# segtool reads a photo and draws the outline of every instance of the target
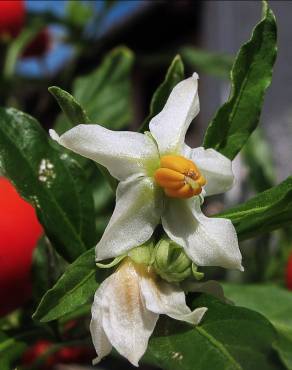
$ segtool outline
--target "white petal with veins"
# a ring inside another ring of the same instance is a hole
[[[167,154],[171,154],[180,152],[184,142],[186,132],[190,124],[199,111],[198,82],[198,76],[195,72],[192,77],[184,80],[177,84],[172,91],[162,111],[151,120],[149,125],[150,131],[157,142],[160,154],[162,155]]]
[[[106,280],[107,284],[105,289],[101,292],[101,301],[96,303],[100,305],[102,312],[102,325],[107,337],[111,343],[119,353],[130,361],[134,366],[138,366],[138,362],[145,352],[147,348],[149,338],[153,331],[157,322],[159,315],[148,310],[145,306],[140,294],[139,276],[133,264],[126,262],[113,274]]]
[[[155,228],[159,222],[162,210],[161,195],[161,190],[154,185],[153,181],[149,178],[141,177],[143,178],[131,178],[126,181],[120,183],[117,188],[116,205],[112,216],[102,238],[96,247],[96,257],[97,261],[121,255],[129,250],[146,242],[152,235]]]
[[[146,307],[151,311],[159,314],[163,314],[167,315],[172,318],[183,321],[193,324],[197,325],[201,320],[204,314],[207,310],[207,308],[203,307],[198,308],[193,311],[186,305],[184,292],[176,285],[167,283],[161,280],[159,281],[147,278],[148,277],[142,277],[140,285],[142,294],[145,300]]]
[[[173,318],[195,324],[199,323],[207,309],[203,307],[195,309],[193,312],[186,306],[184,292],[177,287],[163,282],[156,279],[157,277],[151,268],[141,264],[134,263],[130,258],[126,258],[115,272],[103,282],[96,293],[92,309],[91,333],[94,345],[98,355],[96,363],[110,351],[111,345],[123,356],[129,360],[134,366],[138,366],[139,361],[146,351],[149,339],[154,329],[160,314],[165,314]]]
[[[201,212],[199,198],[185,200],[170,199],[166,203],[165,211],[162,217],[162,222],[164,229],[170,238],[178,244],[182,246],[187,254],[192,260],[196,264],[200,266],[220,266],[226,268],[243,270],[241,263],[242,259],[238,244],[237,236],[233,225],[230,220],[222,218],[208,218]]]
[[[146,174],[148,161],[158,159],[158,152],[155,143],[146,135],[140,133],[132,132],[112,131],[98,125],[90,124],[81,124],[71,129],[59,137],[54,130],[50,130],[51,137],[61,145],[85,157],[89,158],[106,167],[112,175],[119,180],[124,180],[134,174]]]
[[[206,191],[206,196],[223,193],[229,190],[233,186],[234,182],[234,177],[232,169],[232,164],[231,160],[226,157],[213,149],[205,149],[202,147],[192,149],[185,145],[184,149],[183,154],[193,161],[197,165],[202,175],[206,178],[207,183],[204,187],[205,193]]]
[[[111,352],[112,346],[107,337],[104,331],[102,324],[102,317],[103,313],[102,306],[103,296],[107,288],[110,281],[107,278],[100,286],[98,290],[96,291],[91,311],[92,316],[90,324],[90,330],[92,338],[93,343],[98,356],[96,360],[93,360],[95,364],[99,362],[102,358],[106,356]]]
[[[96,257],[98,261],[108,258],[115,257],[125,253],[130,249],[142,244],[150,238],[155,228],[159,223],[161,217],[163,227],[170,238],[184,247],[189,257],[198,265],[213,265],[225,267],[242,269],[241,262],[241,256],[234,227],[228,219],[208,218],[203,215],[200,209],[199,204],[204,195],[210,195],[220,193],[229,189],[233,183],[233,175],[230,160],[214,150],[201,148],[193,149],[184,144],[185,135],[190,123],[199,111],[198,84],[198,74],[193,76],[180,82],[172,91],[162,111],[152,119],[149,125],[152,136],[133,132],[116,132],[97,125],[80,125],[73,128],[60,137],[51,129],[50,133],[52,138],[62,145],[107,167],[111,174],[120,181],[117,191],[116,206],[112,216],[102,238],[96,248]],[[183,155],[192,160],[207,180],[200,195],[189,200],[169,198],[163,194],[163,190],[154,183],[154,173],[159,167],[159,157],[167,154]]]

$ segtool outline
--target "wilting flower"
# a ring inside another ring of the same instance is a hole
[[[147,348],[149,338],[153,331],[160,314],[165,314],[172,318],[190,323],[194,325],[198,324],[201,320],[207,308],[203,307],[197,308],[192,312],[186,304],[184,292],[176,285],[172,285],[158,278],[151,267],[141,264],[137,264],[127,257],[121,264],[116,271],[101,284],[95,295],[94,302],[92,308],[92,317],[90,328],[93,341],[98,357],[95,363],[99,362],[103,357],[109,354],[113,346],[119,353],[130,361],[133,365],[138,366],[138,362],[145,352]]]
[[[230,220],[219,218],[206,218],[200,208],[203,197],[224,192],[233,185],[233,175],[230,160],[214,150],[201,148],[191,149],[184,142],[186,132],[191,122],[199,111],[198,84],[198,77],[196,73],[193,76],[179,83],[172,91],[163,110],[150,121],[150,132],[144,134],[132,132],[115,132],[98,125],[78,125],[59,137],[52,129],[50,134],[59,144],[99,163],[107,168],[113,177],[120,181],[117,190],[115,210],[102,238],[96,248],[97,260],[120,256],[135,246],[142,244],[150,238],[157,225],[161,222],[165,231],[170,238],[185,249],[186,253],[196,265],[210,265],[241,269],[241,257],[235,230]]]

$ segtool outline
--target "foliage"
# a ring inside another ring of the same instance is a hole
[[[140,131],[144,131],[147,130],[149,122],[154,116],[160,112],[165,104],[168,97],[171,91],[177,83],[181,81],[184,77],[184,66],[180,56],[178,54],[173,60],[170,65],[166,74],[165,79],[155,91],[151,100],[150,107],[150,111],[148,115],[144,121],[141,127]]]
[[[168,321],[164,320],[157,329],[156,336],[152,338],[146,358],[157,365],[167,369],[179,369],[186,370],[211,368],[215,370],[228,369],[236,370],[243,369],[252,369],[260,368],[269,370],[282,368],[278,363],[270,359],[273,353],[272,344],[276,339],[276,334],[271,324],[262,315],[247,309],[224,304],[213,297],[202,295],[193,301],[193,306],[204,306],[209,307],[206,316],[201,325],[193,328],[179,322]]]
[[[88,328],[84,329],[83,315],[89,318],[89,311],[95,291],[112,270],[97,268],[95,261],[95,246],[102,234],[112,213],[114,198],[117,182],[106,169],[63,149],[52,141],[36,119],[20,110],[21,104],[16,103],[17,108],[0,108],[0,172],[9,178],[23,198],[33,205],[45,233],[33,255],[33,299],[17,314],[1,319],[0,348],[1,369],[6,370],[19,365],[22,354],[36,337],[51,337],[58,349],[69,339],[81,341],[89,336]],[[292,177],[277,185],[268,145],[264,139],[264,133],[257,129],[265,93],[270,84],[276,55],[276,22],[272,11],[267,3],[263,1],[263,17],[255,28],[249,41],[241,47],[232,67],[232,57],[210,53],[188,46],[180,48],[181,54],[174,57],[162,81],[151,98],[149,111],[139,130],[147,131],[150,120],[160,112],[174,86],[184,78],[184,64],[201,69],[205,73],[226,78],[230,70],[231,90],[229,100],[222,105],[210,123],[204,139],[204,147],[215,149],[232,160],[242,149],[256,195],[247,201],[215,215],[232,221],[240,240],[252,239],[279,229],[286,237],[278,240],[280,251],[284,241],[292,245],[290,226],[292,219]],[[191,308],[206,306],[208,310],[201,324],[195,327],[172,319],[160,319],[143,360],[147,364],[168,370],[191,370],[212,369],[217,370],[292,369],[292,296],[271,273],[267,284],[246,284],[224,283],[226,297],[237,305],[221,301],[207,294],[191,293],[187,296]],[[112,130],[133,128],[134,112],[133,76],[134,54],[128,47],[120,46],[109,52],[91,68],[85,68],[81,76],[72,75],[72,84],[60,81],[62,88],[54,85],[48,88],[62,111],[50,125],[60,134],[80,123],[89,124],[99,123]],[[33,22],[7,48],[3,65],[1,94],[4,102],[12,102],[15,66],[22,52],[44,23]],[[81,44],[89,48],[90,38],[85,40],[87,20],[102,22],[92,16],[91,4],[71,0],[62,23],[70,28],[76,42],[76,55],[86,55]],[[66,325],[73,320],[76,324],[72,334]],[[104,11],[108,11],[115,6],[115,2],[107,2]],[[159,227],[153,236],[162,235]],[[268,247],[260,252],[271,253]],[[47,13],[45,19],[52,19]]]
[[[228,210],[219,215],[223,217],[228,218],[232,221],[236,228],[239,238],[243,240],[259,234],[266,233],[289,224],[291,221],[291,215],[292,178],[290,176],[288,179],[276,186],[261,193],[244,203]]]
[[[198,70],[206,73],[209,75],[213,75],[217,77],[224,78],[229,78],[230,72],[233,62],[233,57],[225,54],[220,54],[212,52],[207,52],[203,50],[189,46],[181,48],[180,53],[185,64],[189,66],[194,70]]]
[[[229,158],[233,159],[245,143],[258,124],[264,95],[266,90],[270,84],[272,76],[272,71],[276,56],[276,24],[274,15],[267,3],[263,3],[263,17],[261,21],[254,29],[251,39],[245,44],[241,48],[237,56],[231,71],[231,84],[232,86],[229,100],[220,108],[211,122],[207,130],[204,141],[204,147],[213,148],[220,152]]]
[[[131,94],[130,75],[134,59],[133,54],[130,50],[124,47],[120,47],[115,49],[106,56],[98,68],[94,71],[84,76],[77,78],[74,82],[72,92],[74,97],[82,106],[88,117],[88,121],[92,123],[101,123],[107,127],[113,129],[120,129],[126,127],[132,120],[132,111],[130,103]],[[72,127],[72,123],[62,115],[57,120],[56,128],[59,134]],[[82,123],[86,121],[78,121],[84,117],[78,115],[74,117],[73,113],[73,120],[75,124]],[[51,92],[54,96],[54,89],[51,87]]]
[[[91,300],[98,286],[95,278],[96,268],[94,261],[94,257],[95,251],[91,249],[78,258],[65,272],[52,289],[48,290],[42,299],[38,308],[33,317],[37,320],[44,322],[57,319],[76,310]]]
[[[279,336],[274,345],[278,352],[281,359],[288,369],[292,369],[292,354],[291,350],[292,346],[292,319],[291,315],[292,305],[292,297],[291,293],[284,289],[273,285],[251,285],[239,286],[235,284],[225,284],[224,287],[227,297],[233,300],[238,306],[244,306],[257,311],[264,315],[267,317],[277,330]]]
[[[82,169],[70,155],[61,152],[52,145],[46,133],[35,119],[15,109],[0,109],[0,149],[1,169],[17,188],[23,197],[33,204],[36,209],[39,219],[46,231],[47,235],[60,253],[65,259],[72,261],[87,249],[93,246],[96,239],[96,235],[93,214],[93,199]]]

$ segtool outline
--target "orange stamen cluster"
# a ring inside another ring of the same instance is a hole
[[[155,171],[154,177],[158,185],[160,185],[164,190],[167,196],[177,198],[189,198],[196,195],[200,194],[202,190],[202,186],[206,185],[206,180],[200,173],[198,169],[194,163],[190,160],[182,156],[174,155],[165,155],[160,158],[160,168]]]

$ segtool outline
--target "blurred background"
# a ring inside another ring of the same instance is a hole
[[[61,110],[47,90],[49,86],[56,85],[72,93],[75,79],[92,72],[101,64],[107,54],[116,47],[123,45],[132,50],[135,56],[133,67],[130,74],[130,108],[123,126],[132,130],[137,129],[148,114],[152,94],[164,79],[168,67],[176,54],[180,54],[185,65],[185,76],[197,71],[200,76],[199,93],[201,105],[201,111],[188,134],[187,142],[192,146],[199,146],[209,122],[216,111],[227,98],[230,90],[229,73],[235,56],[241,45],[249,39],[253,28],[261,17],[261,1],[194,1],[190,0],[170,1],[158,0],[114,1],[69,1],[6,1],[0,0],[0,105],[15,107],[34,116],[46,130],[54,126]],[[278,25],[278,54],[272,84],[267,93],[261,118],[261,128],[255,133],[243,152],[235,161],[236,185],[223,199],[219,196],[206,205],[206,212],[210,214],[220,212],[225,207],[242,202],[254,194],[275,185],[290,175],[292,171],[292,103],[292,72],[291,23],[292,1],[270,1],[270,5],[276,16]],[[247,272],[245,279],[259,281],[270,278],[284,280],[284,265],[291,247],[290,229],[246,243],[244,250]],[[28,254],[27,271],[30,275],[32,252],[42,231],[37,227],[31,228],[33,235],[27,244]],[[113,199],[106,190],[101,195],[110,199],[101,212],[106,221],[100,227],[101,233],[111,210]],[[263,267],[263,261],[280,255],[276,264],[269,264],[268,270]],[[4,199],[0,205],[1,217],[6,219],[8,206],[4,209]],[[55,366],[60,370],[82,368],[64,364]],[[118,363],[106,361],[101,368],[114,368]],[[0,236],[0,263],[4,252],[4,243]],[[211,270],[210,276],[227,277],[221,272]],[[229,273],[228,279],[235,280],[242,278],[235,273]],[[47,348],[48,343],[40,342],[36,350]],[[8,226],[0,222],[1,232]],[[18,304],[13,303],[6,313]],[[7,184],[0,189],[4,194]],[[268,245],[270,256],[265,256]],[[255,242],[262,246],[254,249]],[[22,242],[16,241],[18,247]]]

